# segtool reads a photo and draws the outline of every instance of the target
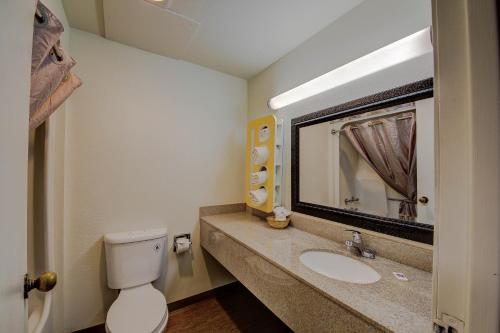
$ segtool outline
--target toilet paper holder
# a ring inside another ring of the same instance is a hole
[[[174,235],[173,246],[173,251],[176,252],[177,252],[177,239],[185,238],[189,240],[189,248],[191,249],[192,242],[191,239],[191,234],[189,233],[184,234]]]

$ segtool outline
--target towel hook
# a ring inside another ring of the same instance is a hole
[[[37,8],[35,12],[35,18],[38,24],[44,24],[47,20],[46,13],[42,10],[39,9],[41,8]]]

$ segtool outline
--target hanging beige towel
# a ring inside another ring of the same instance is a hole
[[[30,113],[30,117],[29,124],[31,129],[38,127],[42,123],[70,96],[75,89],[81,86],[82,82],[75,74],[69,73],[63,80],[52,95],[43,103],[39,109],[32,113]]]
[[[30,114],[38,110],[60,85],[63,79],[69,74],[70,70],[76,63],[70,56],[68,56],[60,46],[58,42],[44,60],[35,73],[31,76],[30,108]]]
[[[32,58],[31,71],[32,75],[37,70],[49,53],[52,48],[58,41],[64,29],[62,24],[48,8],[38,1],[34,23],[33,41],[32,48]]]

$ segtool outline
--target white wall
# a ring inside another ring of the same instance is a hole
[[[246,81],[195,65],[152,54],[126,46],[77,30],[71,30],[71,54],[79,62],[75,71],[85,82],[72,96],[66,116],[65,187],[65,289],[65,331],[72,331],[104,322],[105,312],[117,294],[107,289],[103,240],[104,233],[167,226],[169,237],[168,272],[158,286],[165,291],[168,302],[184,298],[231,281],[231,277],[217,265],[213,265],[201,252],[198,237],[198,207],[206,205],[243,202],[243,187],[247,89]],[[179,260],[171,252],[173,234],[191,232],[194,237],[193,257],[188,255]]]
[[[252,119],[270,113],[267,104],[268,99],[357,58],[431,25],[431,0],[370,0],[362,3],[278,61],[249,81],[248,92],[248,118]],[[290,208],[290,120],[298,116],[320,110],[324,108],[433,76],[433,64],[432,55],[427,55],[364,78],[279,110],[276,115],[284,120],[285,136],[284,148],[285,164],[284,204]]]

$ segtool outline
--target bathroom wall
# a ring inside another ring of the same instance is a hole
[[[72,331],[104,322],[105,314],[118,293],[107,289],[103,240],[105,233],[167,226],[169,235],[168,270],[156,286],[165,291],[168,303],[190,296],[232,281],[232,277],[210,258],[203,255],[199,246],[198,207],[215,204],[243,202],[244,155],[247,101],[247,86],[246,81],[199,66],[153,54],[123,45],[77,30],[71,30],[71,54],[79,62],[75,71],[83,80],[84,84],[72,97],[66,114],[64,274],[65,330]],[[190,232],[194,238],[193,253],[177,257],[172,253],[172,235]]]
[[[307,41],[300,45],[285,56],[249,81],[248,88],[248,120],[273,112],[267,107],[267,100],[276,95],[395,41],[431,25],[431,0],[369,0],[359,5]],[[284,144],[285,162],[283,195],[286,206],[290,207],[290,120],[295,117],[388,89],[433,76],[433,62],[432,55],[427,55],[390,68],[279,110],[276,115],[284,120],[285,136]]]

